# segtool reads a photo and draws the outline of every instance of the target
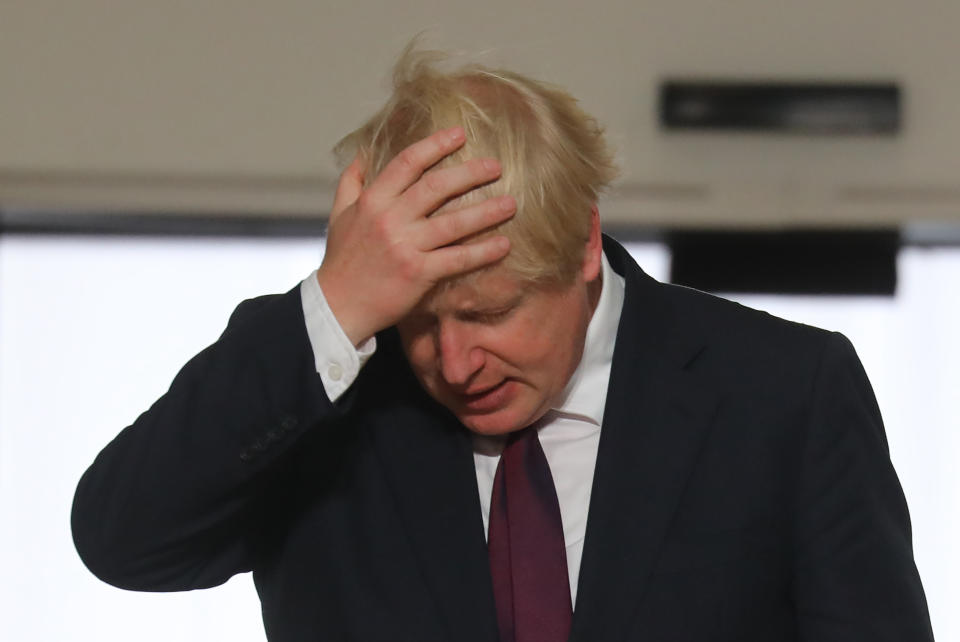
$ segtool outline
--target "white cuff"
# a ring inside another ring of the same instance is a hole
[[[300,290],[306,328],[314,355],[315,366],[330,401],[334,402],[352,385],[366,361],[374,354],[376,347],[375,337],[371,337],[355,348],[346,335],[330,308],[318,282],[315,271],[301,282]]]

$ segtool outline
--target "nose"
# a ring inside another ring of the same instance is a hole
[[[439,323],[438,332],[440,371],[445,381],[450,385],[463,386],[467,384],[473,375],[480,371],[484,364],[483,350],[475,342],[470,328],[457,321],[443,321]]]

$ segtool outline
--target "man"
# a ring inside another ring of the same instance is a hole
[[[326,255],[318,271],[285,295],[255,299],[238,307],[221,338],[182,368],[167,394],[105,448],[78,485],[73,517],[74,538],[85,563],[106,582],[136,590],[183,590],[218,585],[237,573],[252,570],[270,640],[604,641],[609,640],[931,640],[929,618],[911,552],[909,520],[870,387],[851,346],[842,336],[793,324],[690,290],[659,284],[643,274],[619,245],[601,235],[595,202],[615,171],[600,129],[566,93],[509,72],[470,67],[443,73],[434,55],[408,50],[396,66],[393,95],[382,111],[340,145],[356,157],[341,177],[333,207]]]

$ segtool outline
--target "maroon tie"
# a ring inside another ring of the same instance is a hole
[[[495,475],[489,520],[488,549],[501,642],[566,642],[570,630],[572,609],[561,517],[554,483],[535,428],[530,427],[511,435],[503,452]]]

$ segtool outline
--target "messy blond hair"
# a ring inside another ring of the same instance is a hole
[[[366,123],[340,141],[334,150],[343,165],[358,152],[367,164],[366,180],[369,184],[403,148],[439,130],[459,125],[464,129],[467,143],[437,166],[457,165],[470,158],[491,157],[499,159],[503,170],[500,179],[459,196],[444,207],[443,211],[495,196],[512,195],[518,204],[516,216],[484,234],[499,232],[511,239],[511,251],[502,263],[523,281],[570,283],[581,264],[589,235],[591,207],[618,171],[604,139],[602,126],[577,106],[577,101],[564,90],[510,71],[470,64],[445,72],[450,57],[443,52],[419,50],[416,39],[404,49],[393,71],[393,92],[386,105]]]

